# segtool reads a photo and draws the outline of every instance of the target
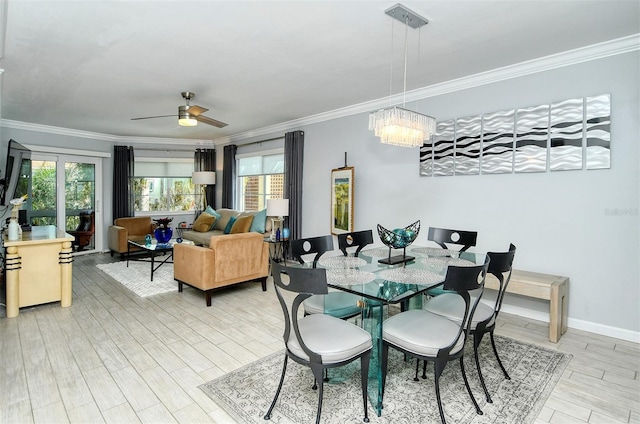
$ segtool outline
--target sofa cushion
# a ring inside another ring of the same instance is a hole
[[[211,206],[207,206],[204,212],[215,217],[216,219],[216,221],[222,218],[221,214],[214,210]],[[215,226],[215,220],[210,229],[213,230]]]
[[[235,210],[222,208],[215,211],[221,216],[215,223],[214,228],[216,230],[224,231],[231,217],[234,217],[238,215],[238,212]]]
[[[224,230],[224,234],[230,234],[231,232],[231,230],[237,218],[234,216],[233,216],[229,218],[227,225],[226,225]]]
[[[250,230],[252,232],[264,233],[266,230],[266,209],[256,212],[254,215]]]
[[[193,224],[193,230],[199,232],[205,232],[210,231],[211,227],[213,227],[216,221],[216,217],[205,212],[201,213]]]
[[[254,219],[254,215],[247,215],[245,216],[241,216],[237,217],[230,231],[231,234],[244,233],[249,232]]]
[[[210,240],[212,236],[221,236],[225,234],[221,231],[215,230],[204,232],[198,232],[190,230],[186,230],[188,231],[183,231],[182,235],[183,239],[193,241],[196,245],[205,246],[210,246]]]

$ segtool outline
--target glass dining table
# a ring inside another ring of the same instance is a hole
[[[348,256],[330,256],[321,258],[317,266],[327,269],[327,279],[330,290],[340,290],[354,294],[354,300],[362,310],[360,317],[361,326],[372,335],[373,345],[368,382],[369,399],[379,417],[382,411],[382,372],[380,358],[382,347],[382,325],[389,314],[397,312],[398,308],[389,308],[395,304],[402,310],[421,308],[424,293],[431,289],[442,285],[449,265],[460,266],[472,266],[484,263],[485,255],[468,252],[460,253],[456,251],[438,248],[417,246],[408,248],[406,254],[415,257],[412,261],[403,264],[389,265],[377,262],[389,256],[389,249],[385,247],[375,248],[361,251],[358,257]],[[403,255],[402,251],[391,251],[391,255]],[[330,310],[330,304],[324,307]]]

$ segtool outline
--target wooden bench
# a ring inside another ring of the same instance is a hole
[[[569,283],[569,278],[560,276],[517,270],[514,269],[508,286],[506,292],[539,299],[547,300],[550,302],[549,315],[549,340],[556,344],[560,338],[567,330],[567,311]],[[493,275],[487,274],[485,282],[485,287],[490,289],[499,290],[499,282]]]

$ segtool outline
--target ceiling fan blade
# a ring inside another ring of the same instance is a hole
[[[173,114],[171,115],[167,115],[153,116],[145,117],[131,118],[131,120],[137,120],[152,119],[156,118],[173,117],[177,117],[178,115]]]
[[[187,110],[187,112],[188,114],[196,116],[196,117],[209,110],[209,109],[196,105],[191,105]]]
[[[202,115],[198,115],[200,116],[196,116],[196,120],[200,122],[214,126],[220,128],[227,126],[228,124],[216,120]]]

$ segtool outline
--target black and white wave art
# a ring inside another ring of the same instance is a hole
[[[610,132],[611,114],[609,93],[591,97],[570,99],[554,103],[438,122],[435,133],[430,142],[425,143],[420,150],[420,175],[425,176],[440,176],[538,172],[586,169],[603,169],[610,168],[611,137]]]

